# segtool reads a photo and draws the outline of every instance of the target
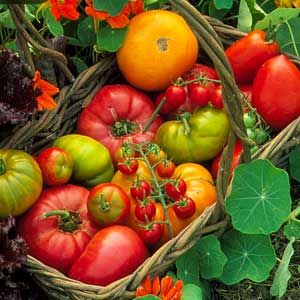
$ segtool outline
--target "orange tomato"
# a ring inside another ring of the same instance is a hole
[[[165,10],[151,10],[140,14],[132,18],[129,24],[128,32],[123,45],[117,53],[117,59],[118,65],[122,73],[129,83],[138,88],[147,91],[154,91],[163,90],[184,73],[191,69],[195,62],[198,56],[198,42],[194,34],[188,25],[182,17],[176,13]]]

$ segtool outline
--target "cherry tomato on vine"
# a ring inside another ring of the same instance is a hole
[[[150,200],[151,201],[147,201],[144,203],[138,203],[135,207],[135,215],[137,219],[145,223],[147,223],[147,221],[151,221],[155,215],[156,213],[156,207],[154,202]]]
[[[165,184],[164,189],[167,194],[170,198],[174,200],[178,200],[179,198],[185,194],[187,187],[185,182],[183,179],[179,179],[176,183],[168,182]]]
[[[117,162],[119,162],[121,158],[127,159],[131,159],[137,157],[138,157],[138,153],[132,148],[130,148],[120,147],[115,153],[114,157]]]
[[[130,193],[133,198],[137,200],[143,200],[150,195],[151,190],[151,186],[150,185],[147,181],[142,180],[138,182],[130,187]]]
[[[166,99],[166,103],[170,104],[172,106],[177,108],[185,102],[187,95],[185,88],[182,86],[178,86],[172,85],[167,88],[165,93]]]
[[[138,234],[145,243],[145,244],[150,245],[154,245],[158,243],[162,238],[163,234],[163,228],[162,224],[154,223],[152,224],[151,224],[149,228],[145,228],[139,227],[138,230]]]
[[[175,170],[176,166],[171,160],[163,160],[157,165],[156,170],[158,175],[162,178],[170,178],[173,174]]]
[[[196,211],[196,207],[195,202],[189,197],[185,196],[176,201],[176,203],[173,208],[175,212],[178,217],[184,219],[192,217]]]
[[[210,101],[213,107],[220,109],[222,109],[224,107],[222,97],[222,86],[220,85],[218,85],[215,89],[210,92]]]
[[[201,107],[206,106],[208,103],[210,96],[210,90],[205,87],[198,84],[197,84],[193,86],[188,90],[188,95],[191,102]]]
[[[132,175],[136,173],[138,169],[138,161],[135,159],[127,158],[123,158],[122,156],[118,162],[118,168],[120,172],[126,175]]]
[[[168,114],[175,111],[176,109],[176,107],[171,105],[170,103],[166,102],[162,105],[162,106],[159,112],[161,114]],[[161,102],[165,96],[165,93],[161,93],[163,94],[158,95],[155,100],[155,107],[157,107]]]

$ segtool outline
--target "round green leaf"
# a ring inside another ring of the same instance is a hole
[[[291,240],[294,236],[295,239],[300,239],[300,221],[292,220],[289,223],[284,226],[284,234],[287,238]]]
[[[93,4],[96,10],[103,11],[107,12],[110,16],[118,16],[124,7],[128,2],[128,0],[93,0]]]
[[[220,243],[216,236],[212,235],[208,235],[200,239],[196,245],[197,250],[199,254],[200,273],[203,278],[208,279],[217,278],[221,276],[223,272],[223,269],[227,261],[226,255],[222,252]]]
[[[225,266],[222,276],[220,278],[221,281],[228,285],[233,285],[245,279],[249,279],[255,282],[261,282],[267,279],[271,270],[276,265],[276,256],[269,236],[261,235],[247,235],[232,229],[223,235],[221,241],[221,246],[223,251],[227,257],[228,261]]]
[[[233,227],[242,232],[249,234],[269,234],[278,230],[287,218],[291,210],[291,206],[290,187],[288,174],[284,171],[275,167],[267,160],[256,160],[246,164],[242,164],[235,170],[230,194],[226,200],[226,210],[232,218]]]
[[[44,15],[46,23],[50,32],[54,35],[52,36],[59,36],[64,35],[64,29],[60,22],[55,20],[54,16],[52,14],[48,8],[45,12],[45,15]]]
[[[289,155],[289,171],[292,178],[299,182],[300,182],[300,148],[295,148],[297,149],[292,150]]]
[[[85,18],[79,22],[77,29],[77,34],[78,38],[82,43],[85,46],[89,46],[95,44],[96,40],[96,37],[95,32],[93,26],[93,20],[91,17],[87,17]]]
[[[203,300],[203,293],[200,287],[193,284],[188,284],[183,286],[183,292],[181,300]]]

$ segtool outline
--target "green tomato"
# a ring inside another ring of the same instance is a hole
[[[190,115],[184,114],[181,120],[174,120],[163,123],[158,130],[155,137],[155,141],[166,153],[168,157],[176,163],[193,162],[200,162],[209,160],[213,158],[222,151],[227,142],[229,131],[229,122],[227,117],[223,110],[207,107],[199,109]]]
[[[42,189],[42,173],[36,161],[28,154],[22,151],[16,150],[10,150],[0,149],[0,217],[6,217],[10,215],[15,216],[20,215],[30,208],[38,198]]]
[[[253,128],[257,121],[256,116],[253,114],[249,113],[245,113],[243,116],[243,120],[246,128]]]
[[[260,128],[256,130],[256,136],[254,142],[255,140],[256,144],[260,145],[264,143],[268,140],[268,135],[266,131],[264,129]]]
[[[110,181],[114,173],[114,169],[109,152],[106,147],[99,142],[89,137],[83,135],[75,134],[71,134],[69,135],[63,136],[54,141],[53,146],[63,149],[71,155],[73,159],[74,163],[72,178],[74,181],[78,182],[87,187],[92,187],[101,183]]]

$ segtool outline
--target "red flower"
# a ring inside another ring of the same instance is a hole
[[[73,20],[77,20],[78,19],[80,15],[77,9],[78,4],[78,0],[49,0],[47,1],[51,4],[50,5],[51,12],[57,22],[58,21],[63,17],[67,19]]]
[[[142,0],[129,0],[129,4],[125,5],[123,9],[118,16],[110,16],[107,12],[101,11],[99,11],[94,8],[92,0],[86,0],[87,7],[86,5],[85,11],[87,15],[91,16],[97,20],[106,20],[109,25],[113,28],[122,28],[128,25],[129,21],[129,17],[131,13],[135,15],[140,13],[144,11],[143,2]]]
[[[160,280],[158,276],[156,276],[152,281],[150,277],[151,276],[147,276],[143,282],[142,285],[137,288],[136,293],[136,297],[141,297],[147,295],[154,295],[158,297],[162,300],[180,300],[182,295],[183,282],[182,280],[178,280],[175,284],[173,284],[173,280],[171,277],[167,276],[163,277],[160,282]]]
[[[41,95],[37,96],[38,110],[41,110],[46,109],[51,110],[55,108],[56,107],[56,103],[52,97],[53,96],[59,92],[59,89],[55,86],[48,82],[42,79],[39,71],[36,71],[33,80],[33,86],[34,90],[39,90],[40,94]]]

